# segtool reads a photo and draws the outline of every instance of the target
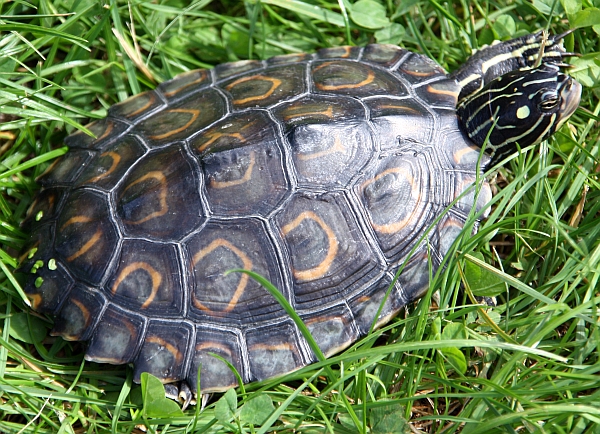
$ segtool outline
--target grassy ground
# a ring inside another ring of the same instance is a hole
[[[598,327],[600,260],[600,193],[598,174],[599,54],[600,10],[578,0],[440,3],[433,0],[336,2],[328,0],[198,1],[190,5],[182,1],[0,1],[0,261],[0,432],[72,433],[119,432],[403,432],[459,432],[600,433],[600,331]],[[581,107],[554,139],[514,160],[492,178],[497,191],[491,214],[475,237],[466,235],[448,261],[447,270],[433,278],[430,293],[440,292],[433,308],[430,294],[384,328],[327,362],[304,369],[281,380],[247,386],[214,398],[202,412],[192,406],[184,413],[168,408],[151,378],[143,387],[131,383],[131,369],[82,362],[83,346],[46,336],[51,322],[25,308],[14,272],[18,250],[27,238],[19,226],[37,188],[34,180],[62,150],[62,138],[93,119],[104,117],[109,106],[189,69],[210,67],[221,62],[305,51],[344,44],[395,43],[432,57],[448,70],[456,69],[477,46],[545,28],[556,34],[570,28],[578,28],[566,41],[567,49],[583,54],[571,72],[585,85]],[[471,294],[498,294],[498,307],[482,310],[472,302]]]

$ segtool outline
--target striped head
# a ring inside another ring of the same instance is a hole
[[[516,151],[518,145],[522,148],[542,141],[555,132],[574,112],[579,104],[581,96],[581,84],[560,71],[559,66],[551,63],[545,63],[537,68],[510,72],[494,80],[480,90],[460,101],[457,108],[460,126],[476,145],[482,147],[486,142],[486,151],[492,158],[491,165],[495,164],[507,155]]]

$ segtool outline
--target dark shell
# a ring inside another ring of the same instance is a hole
[[[371,45],[361,49],[344,47],[323,50],[315,55],[278,56],[264,62],[250,61],[220,65],[214,69],[189,72],[111,108],[107,118],[89,125],[97,139],[76,132],[65,141],[72,150],[39,179],[43,188],[27,217],[33,234],[23,269],[32,275],[25,289],[36,310],[57,316],[54,333],[70,340],[91,340],[86,359],[111,363],[134,363],[136,381],[145,370],[168,382],[184,380],[195,389],[198,366],[202,365],[201,391],[220,391],[236,384],[235,376],[212,352],[232,362],[245,382],[267,379],[296,369],[317,360],[293,322],[269,293],[245,274],[223,272],[244,267],[269,279],[296,309],[327,356],[339,351],[366,333],[374,322],[381,325],[428,288],[429,263],[435,271],[473,206],[474,194],[466,194],[447,212],[443,211],[476,180],[478,153],[458,129],[455,110],[458,85],[429,59],[394,46]],[[379,315],[374,318],[399,265],[406,265]],[[489,200],[490,190],[485,184],[479,194],[478,209]],[[437,218],[437,227],[427,233],[427,241],[419,240]]]

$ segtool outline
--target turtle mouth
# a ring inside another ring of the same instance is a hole
[[[560,86],[559,90],[562,102],[558,111],[560,118],[557,123],[556,131],[561,127],[568,118],[573,114],[580,104],[582,89],[582,85],[571,77],[567,77],[565,81]]]

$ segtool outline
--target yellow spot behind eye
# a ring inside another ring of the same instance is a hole
[[[530,114],[530,110],[528,106],[524,105],[517,109],[516,114],[517,118],[519,119],[523,119],[527,118]]]

